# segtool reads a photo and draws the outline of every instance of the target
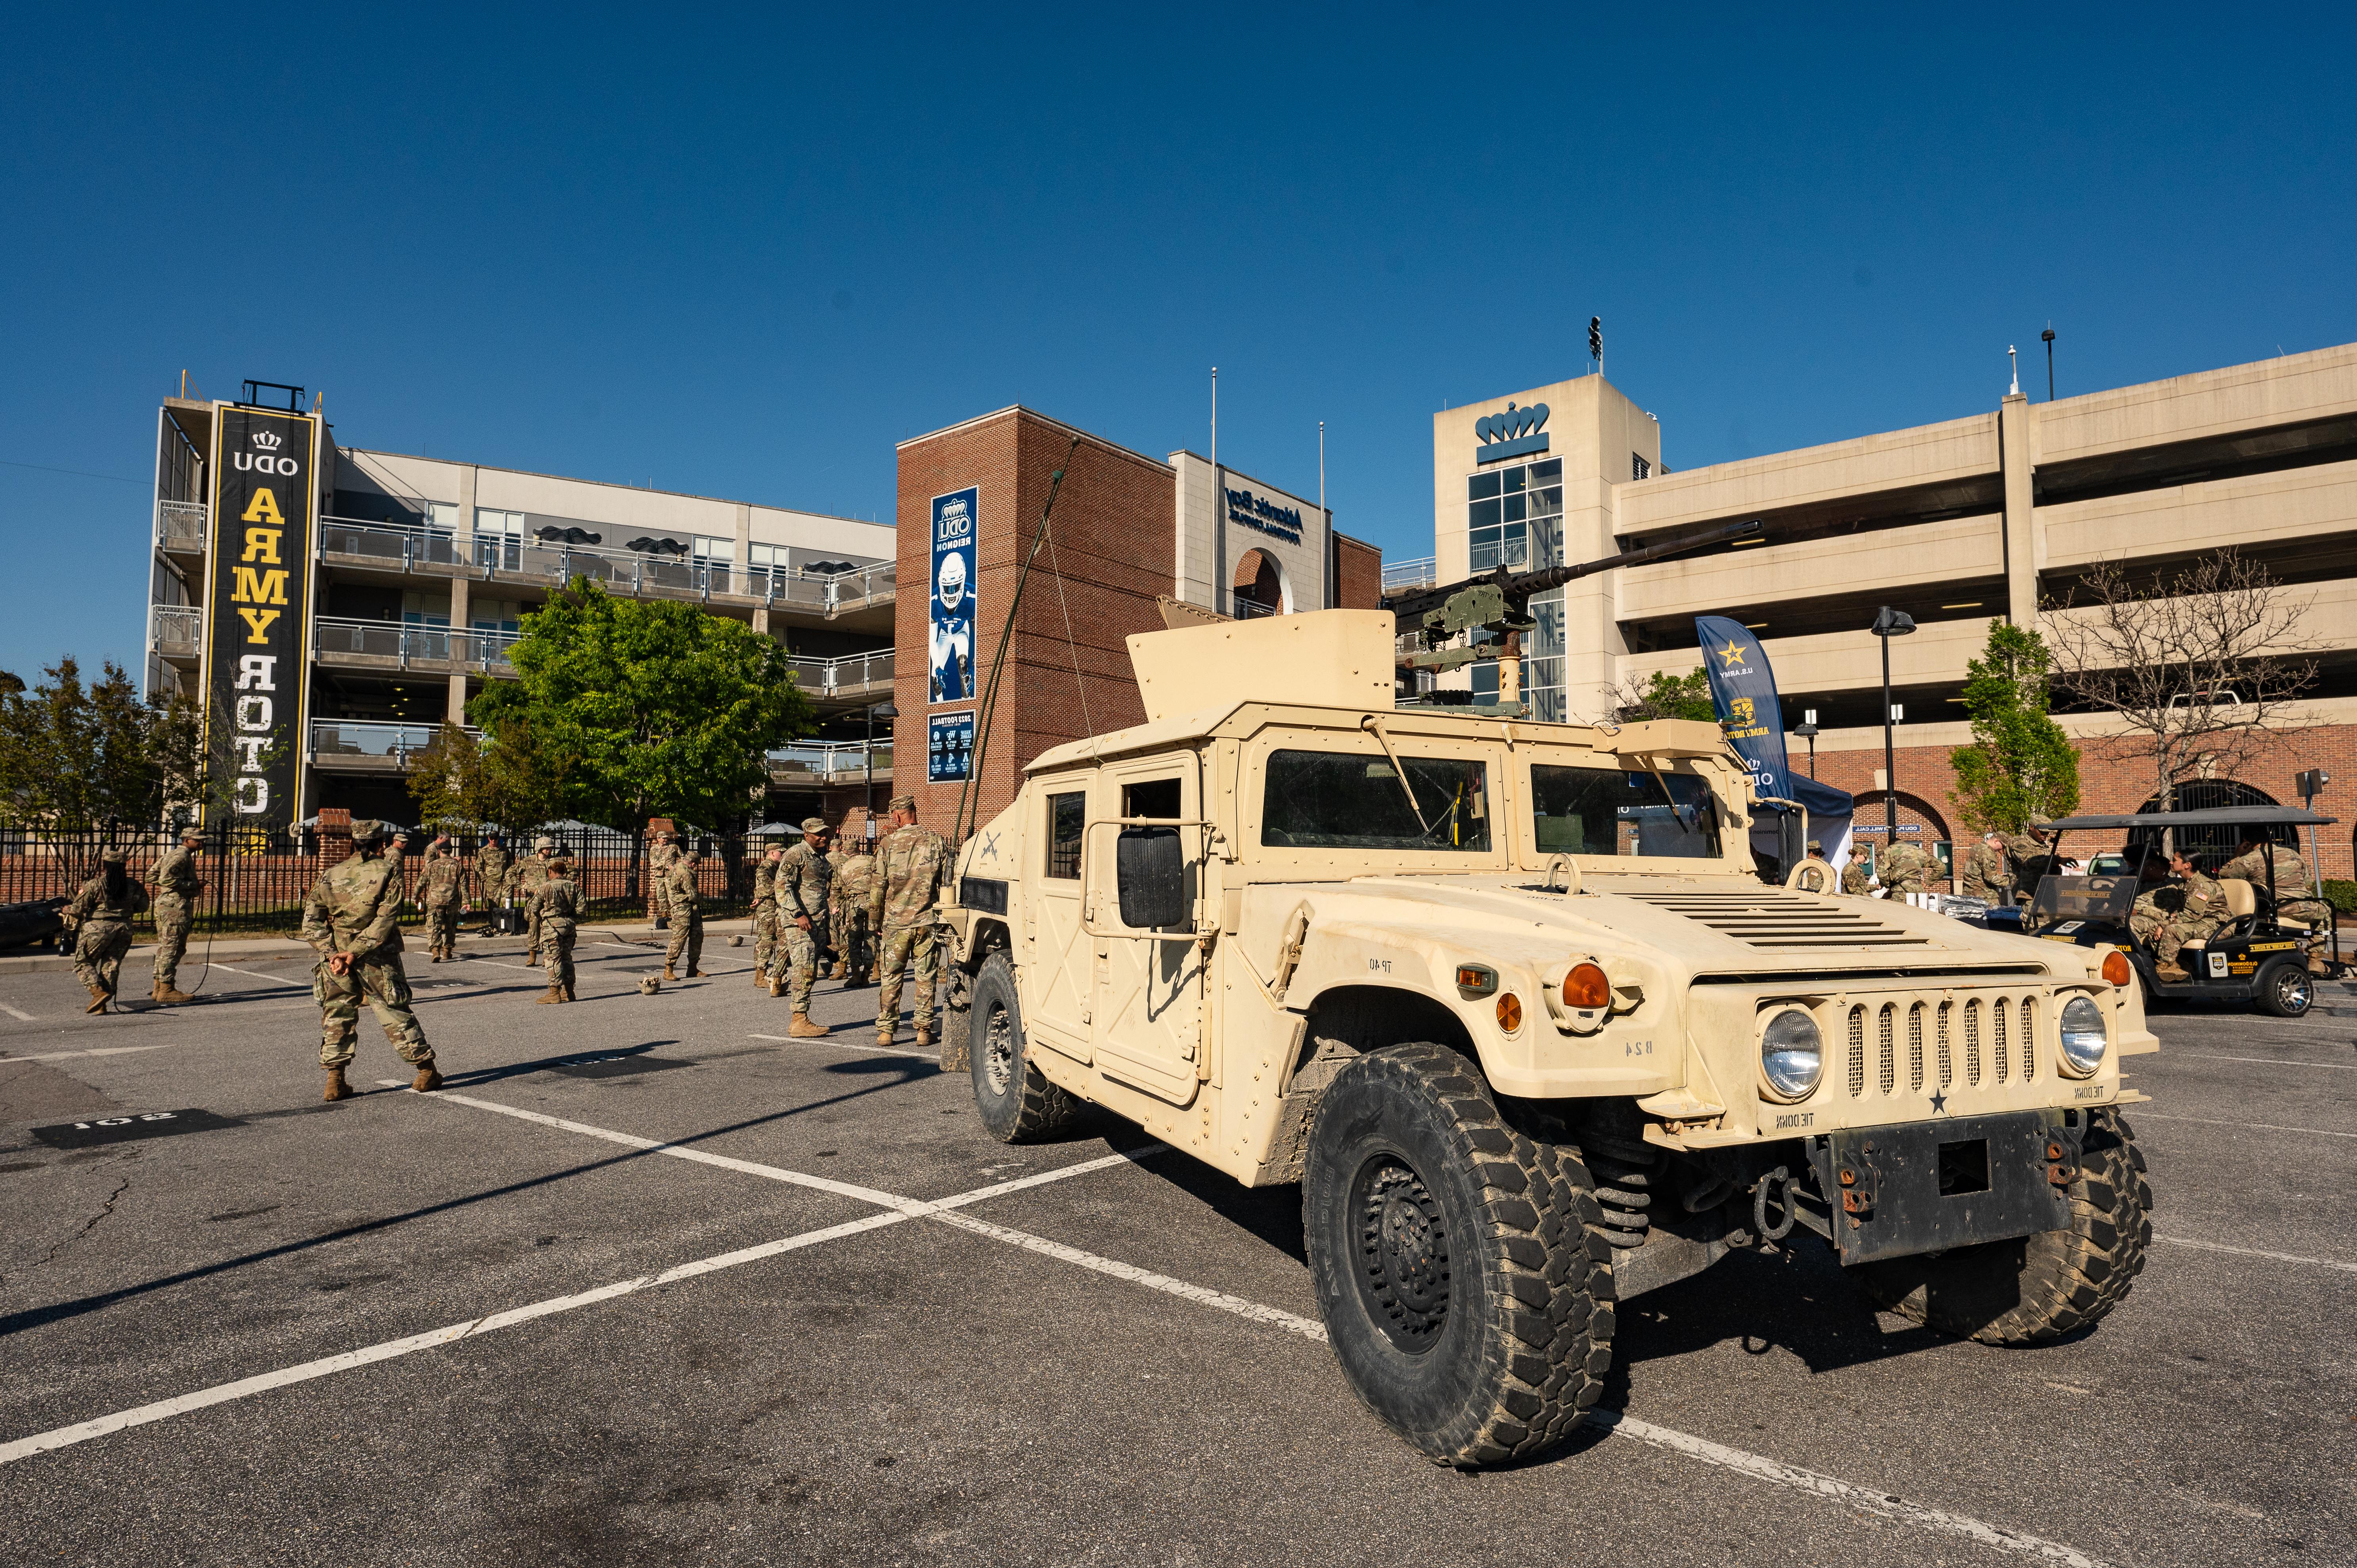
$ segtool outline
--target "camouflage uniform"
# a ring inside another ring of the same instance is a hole
[[[911,1008],[915,1028],[926,1040],[931,1037],[937,960],[933,904],[950,871],[951,854],[945,840],[932,830],[912,823],[898,828],[882,841],[877,857],[878,870],[869,906],[870,921],[878,932],[879,996],[877,1017],[878,1040],[888,1041],[897,1027],[903,972],[913,967],[915,989]],[[894,810],[913,809],[913,800],[904,796],[894,800]]]
[[[533,853],[518,861],[510,877],[511,887],[526,913],[527,965],[535,965],[541,961],[541,917],[539,895],[545,883],[548,868],[547,851],[554,846],[545,839],[536,842]]]
[[[829,877],[828,906],[829,945],[833,953],[832,979],[843,980],[847,972],[845,944],[842,939],[845,926],[839,914],[840,897],[839,881],[842,870],[850,854],[838,843],[824,854]]]
[[[1880,878],[1885,887],[1893,897],[1929,892],[1929,881],[1933,866],[1930,856],[1922,848],[1901,842],[1884,853],[1878,869]]]
[[[148,881],[152,892],[156,941],[154,981],[157,999],[163,1000],[167,992],[177,992],[177,966],[185,954],[197,897],[203,886],[197,870],[194,852],[182,843],[168,849],[154,863]]]
[[[766,986],[769,970],[778,944],[780,926],[775,884],[777,866],[764,853],[755,868],[752,910],[752,929],[754,937],[754,973],[757,983]]]
[[[679,961],[684,953],[686,976],[697,975],[703,940],[703,929],[697,878],[698,862],[691,853],[673,860],[663,886],[667,908],[670,911],[671,938],[666,953],[666,975],[679,977]]]
[[[131,948],[131,920],[150,907],[146,891],[124,872],[121,894],[110,896],[105,870],[84,883],[64,912],[65,920],[77,932],[72,961],[77,978],[92,992],[91,1012],[101,1012],[117,992],[121,962]],[[107,865],[120,868],[125,861],[124,851],[109,850],[102,858]]]
[[[874,929],[868,915],[879,870],[876,855],[863,851],[846,855],[837,869],[832,889],[831,931],[849,984],[866,984],[875,968]]]
[[[2216,881],[2196,870],[2179,883],[2166,884],[2139,895],[2132,908],[2129,923],[2134,937],[2149,944],[2158,964],[2175,965],[2179,950],[2188,940],[2205,940],[2222,927],[2226,918],[2225,897]]]
[[[659,834],[647,857],[651,876],[653,913],[656,919],[667,919],[670,913],[670,873],[679,858],[679,850],[671,834]]]
[[[420,881],[418,900],[425,912],[425,935],[433,961],[454,959],[458,916],[463,904],[464,866],[454,855],[429,848]]]
[[[478,895],[483,901],[487,914],[486,934],[495,922],[490,912],[499,908],[506,889],[506,878],[511,864],[511,855],[502,843],[487,843],[479,848],[474,859]]]
[[[2333,918],[2330,905],[2310,896],[2310,886],[2302,856],[2295,850],[2278,844],[2272,850],[2273,877],[2277,912],[2282,918],[2304,922],[2313,929],[2329,930]],[[2218,878],[2247,881],[2261,890],[2269,886],[2268,851],[2255,848],[2219,867]]]
[[[1867,897],[1871,891],[1867,873],[1862,861],[1854,855],[1844,866],[1841,882],[1842,891],[1849,896]]]
[[[1964,896],[1981,899],[1993,906],[2010,903],[2009,890],[2013,880],[2010,858],[2003,848],[1990,844],[1985,841],[1976,843],[1965,857],[1959,871],[1958,886]]]
[[[398,916],[401,903],[398,865],[388,856],[366,857],[360,850],[381,832],[373,822],[353,823],[354,854],[318,875],[305,904],[301,936],[322,956],[314,972],[314,994],[322,1010],[321,1066],[339,1072],[354,1057],[353,1035],[363,998],[404,1061],[422,1069],[431,1068],[434,1054],[412,1009],[412,995],[403,967]],[[326,961],[339,952],[353,955],[349,972],[338,976]]]
[[[775,880],[780,947],[773,961],[773,981],[790,987],[794,1013],[805,1015],[819,971],[819,949],[826,943],[830,871],[826,857],[807,839],[787,849],[779,865]],[[825,825],[816,818],[803,822],[806,834],[814,823],[823,833]],[[810,924],[805,930],[798,921],[806,917]]]
[[[538,896],[550,990],[544,1001],[574,1002],[575,970],[572,956],[584,902],[578,884],[572,880],[571,857],[559,857],[552,862]]]

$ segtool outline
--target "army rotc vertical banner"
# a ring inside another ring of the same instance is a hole
[[[289,827],[299,815],[307,744],[307,673],[318,422],[312,416],[263,409],[216,406],[204,643],[205,742],[211,777],[207,818],[262,827]]]
[[[1789,800],[1793,798],[1778,693],[1769,660],[1750,629],[1726,618],[1697,617],[1695,622],[1710,690],[1723,732],[1748,766],[1758,797]]]
[[[974,669],[977,652],[975,638],[976,533],[979,488],[969,488],[931,499],[931,587],[929,641],[930,703],[966,702],[974,699]]]

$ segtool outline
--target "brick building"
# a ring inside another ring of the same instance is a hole
[[[1017,405],[907,441],[898,446],[898,567],[911,590],[895,607],[895,791],[916,794],[924,820],[948,832],[971,776],[970,820],[985,821],[1013,800],[1026,763],[1049,747],[1144,721],[1125,639],[1166,626],[1163,598],[1238,618],[1328,607],[1375,608],[1383,576],[1380,550],[1333,531],[1329,510],[1188,450],[1152,458]],[[1066,471],[1049,530],[1017,611],[988,734],[976,728],[1018,580],[1058,468]]]

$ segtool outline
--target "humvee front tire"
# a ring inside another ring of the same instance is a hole
[[[1330,1344],[1357,1397],[1405,1440],[1437,1462],[1463,1467],[1534,1455],[1569,1435],[1601,1392],[1615,1324],[1608,1245],[1588,1229],[1601,1220],[1588,1174],[1572,1146],[1537,1143],[1509,1126],[1472,1063],[1437,1044],[1407,1044],[1371,1052],[1341,1069],[1318,1104],[1306,1161],[1303,1196],[1308,1257]]]
[[[2126,1120],[2115,1110],[2091,1111],[2080,1163],[2069,1187],[2072,1228],[1927,1255],[1866,1263],[1849,1272],[1876,1305],[1941,1332],[2000,1347],[2047,1343],[2101,1319],[2118,1305],[2144,1267],[2151,1236],[2146,1164]]]
[[[993,952],[974,980],[966,1024],[971,1076],[977,1110],[986,1130],[1002,1142],[1017,1143],[1051,1135],[1071,1122],[1082,1102],[1049,1080],[1030,1061],[1015,978],[1006,955]]]

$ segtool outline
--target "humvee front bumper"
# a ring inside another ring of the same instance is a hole
[[[1829,1237],[1846,1265],[2017,1238],[2071,1226],[2068,1185],[2078,1166],[2085,1112],[2059,1108],[1835,1131],[1807,1140],[1810,1161],[1826,1205]]]

